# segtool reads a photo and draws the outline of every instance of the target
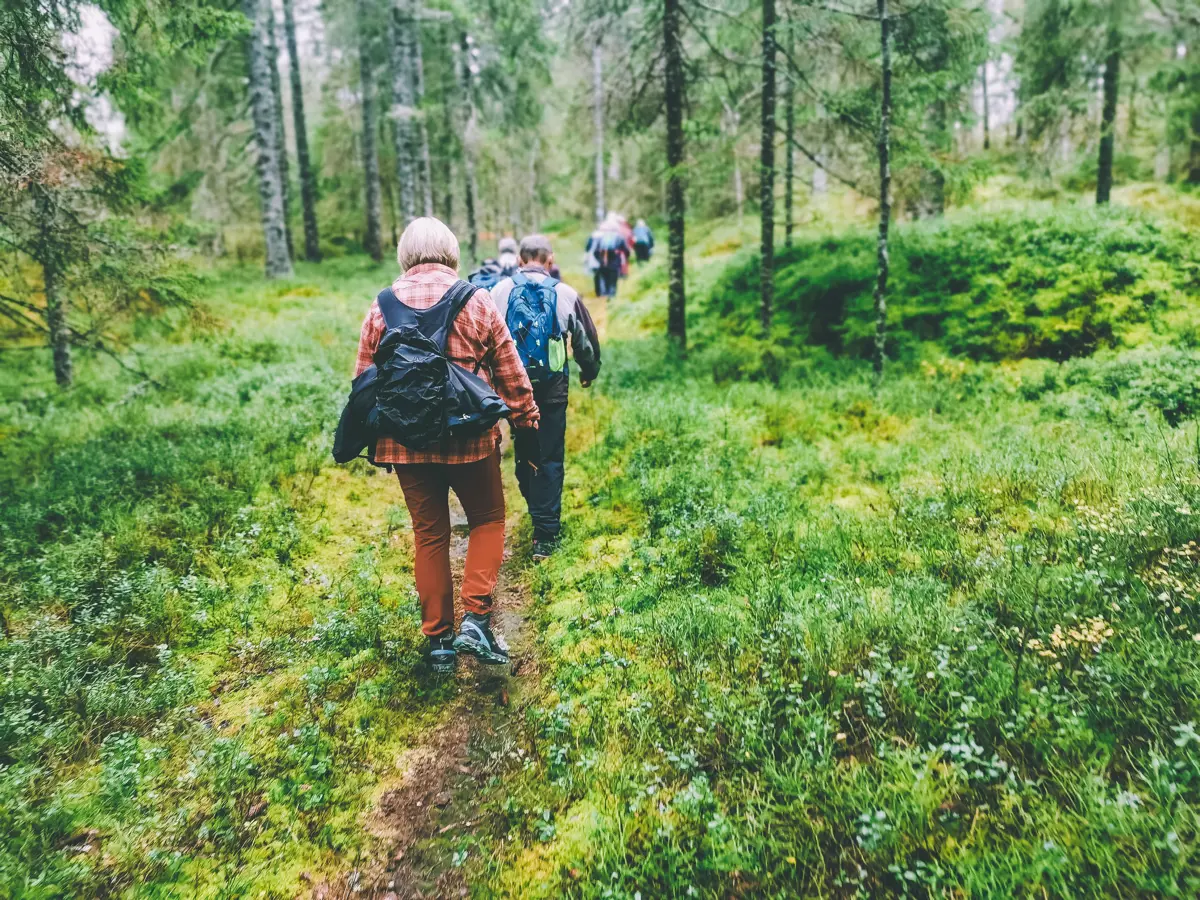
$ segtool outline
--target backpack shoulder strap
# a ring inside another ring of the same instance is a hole
[[[390,286],[380,292],[377,297],[377,303],[383,316],[386,328],[390,330],[404,324],[406,319],[402,303],[396,296],[393,290]]]
[[[442,299],[449,301],[450,309],[448,323],[452,323],[457,316],[477,292],[485,289],[460,279],[445,292]]]
[[[529,280],[525,273],[518,268],[514,273],[510,276],[516,288],[527,284]]]

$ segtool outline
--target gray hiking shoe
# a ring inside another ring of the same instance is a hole
[[[467,612],[462,621],[458,637],[454,640],[453,649],[459,652],[472,654],[481,662],[488,665],[507,665],[510,661],[507,646],[502,637],[494,634],[491,628],[491,614],[482,616]]]

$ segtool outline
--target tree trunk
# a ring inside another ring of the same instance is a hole
[[[415,146],[415,99],[411,75],[412,71],[410,35],[415,23],[412,11],[412,0],[390,0],[389,37],[391,80],[391,104],[390,117],[393,127],[397,188],[401,218],[406,226],[417,214],[417,169],[413,150]]]
[[[289,69],[295,134],[300,180],[302,209],[305,239],[305,258],[312,263],[320,260],[319,237],[315,206],[317,198],[316,174],[311,163],[307,139],[305,111],[293,9],[293,0],[283,0],[285,33],[290,65]]]
[[[46,311],[45,315],[49,344],[52,351],[53,366],[56,382],[61,387],[69,387],[73,381],[73,366],[69,327],[66,320],[67,300],[60,289],[60,262],[52,232],[54,217],[53,204],[44,187],[39,186],[37,201],[38,217],[41,229],[38,250],[38,261],[42,267]]]
[[[1191,184],[1200,184],[1200,103],[1195,102],[1197,98],[1193,97],[1192,101],[1195,105],[1190,117],[1191,134],[1189,144],[1189,153],[1187,175],[1187,182]]]
[[[278,165],[283,194],[284,210],[284,229],[289,256],[294,259],[295,255],[294,242],[290,221],[291,208],[290,167],[286,144],[286,132],[284,122],[284,108],[278,59],[279,52],[276,34],[273,0],[261,0],[265,5],[264,18],[270,73],[270,83],[273,100]]]
[[[477,133],[477,116],[475,107],[468,36],[464,32],[461,43],[462,105],[466,108],[467,120],[462,139],[464,178],[464,199],[467,221],[469,267],[473,267],[478,261],[478,230],[476,216],[477,187],[474,156],[472,143]]]
[[[793,242],[794,218],[794,196],[795,158],[793,145],[795,126],[795,86],[794,77],[791,71],[791,65],[794,59],[794,43],[789,29],[788,38],[788,57],[787,72],[784,83],[785,95],[785,216],[785,247],[790,248]]]
[[[926,172],[926,195],[924,199],[925,214],[934,217],[941,217],[945,211],[945,175],[942,168],[943,158],[950,150],[952,140],[949,128],[949,120],[946,101],[939,97],[930,103],[928,109],[930,132],[930,142],[934,155],[933,163]]]
[[[374,73],[371,61],[369,38],[366,28],[366,19],[368,11],[368,0],[357,0],[357,17],[361,89],[362,149],[365,187],[366,221],[366,232],[364,248],[376,262],[382,261],[382,219],[380,173],[377,145],[377,115],[375,107],[375,96]]]
[[[775,0],[762,0],[762,65],[760,179],[761,237],[760,300],[760,318],[764,333],[769,334],[773,312],[774,296],[774,209],[776,118],[775,99],[776,87]]]
[[[601,222],[606,217],[604,150],[604,105],[602,49],[598,39],[593,49],[593,116],[595,153],[594,168],[595,190],[595,213],[597,222]]]
[[[685,224],[685,197],[683,177],[684,155],[683,111],[684,95],[684,75],[680,28],[680,0],[664,0],[663,29],[664,36],[667,178],[668,256],[669,270],[668,315],[668,336],[674,339],[681,353],[686,352],[686,299],[684,278]]]
[[[432,175],[432,167],[424,102],[425,87],[423,65],[423,46],[419,18],[414,23],[412,34],[412,46],[411,59],[413,67],[413,81],[417,112],[416,124],[421,163],[421,194],[423,215],[431,217],[434,215]]]
[[[443,187],[443,212],[444,220],[453,230],[454,182],[454,160],[456,148],[461,148],[461,135],[457,126],[457,96],[458,80],[456,48],[453,27],[448,27],[444,35],[444,49],[449,55],[447,62],[442,68],[443,77],[442,86],[442,123],[445,135],[441,156],[443,163],[444,182]]]
[[[881,38],[881,92],[880,123],[877,148],[878,154],[880,189],[877,259],[877,277],[874,295],[874,307],[876,322],[874,345],[874,372],[877,386],[882,378],[886,346],[886,319],[887,311],[886,296],[889,271],[888,238],[891,208],[890,193],[890,130],[892,76],[890,23],[887,0],[876,0]]]
[[[268,278],[292,276],[292,265],[287,240],[284,190],[279,158],[278,124],[271,82],[269,53],[266,41],[266,19],[262,0],[242,0],[243,11],[254,27],[245,39],[255,143],[257,148],[257,165],[260,201],[266,252],[265,271]]]
[[[1103,81],[1103,102],[1101,120],[1101,135],[1099,149],[1096,204],[1105,204],[1109,203],[1113,181],[1113,165],[1115,138],[1115,122],[1119,91],[1120,33],[1115,21],[1109,27],[1107,41],[1107,53]]]
[[[988,64],[986,60],[981,68],[982,114],[983,138],[983,149],[986,150],[990,149],[990,126],[989,105]]]

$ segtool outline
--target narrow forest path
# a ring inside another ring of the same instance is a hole
[[[311,893],[313,900],[348,900],[355,897],[383,900],[465,896],[468,889],[460,868],[466,857],[456,847],[469,837],[479,820],[479,790],[497,766],[512,710],[521,708],[537,669],[532,628],[526,623],[529,594],[523,574],[527,554],[518,548],[518,526],[525,510],[511,470],[510,455],[504,461],[507,510],[506,557],[495,592],[497,628],[510,645],[511,666],[490,668],[469,659],[460,659],[456,676],[459,691],[440,723],[426,732],[426,739],[397,756],[394,771],[380,782],[375,807],[364,811],[362,821],[368,849],[364,862],[348,865],[339,877],[316,884]],[[456,584],[460,584],[468,539],[466,516],[451,493],[451,556]]]

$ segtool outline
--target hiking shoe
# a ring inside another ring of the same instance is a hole
[[[557,541],[534,541],[532,551],[532,560],[535,562],[540,562],[549,558],[557,548]]]
[[[474,655],[478,660],[489,665],[507,665],[509,661],[508,648],[502,637],[494,634],[491,628],[491,615],[478,615],[468,612],[463,618],[458,636],[453,643],[453,648],[457,651]]]
[[[452,631],[444,635],[430,638],[429,662],[434,673],[439,675],[452,674],[456,669],[457,653],[455,647],[455,637]]]

